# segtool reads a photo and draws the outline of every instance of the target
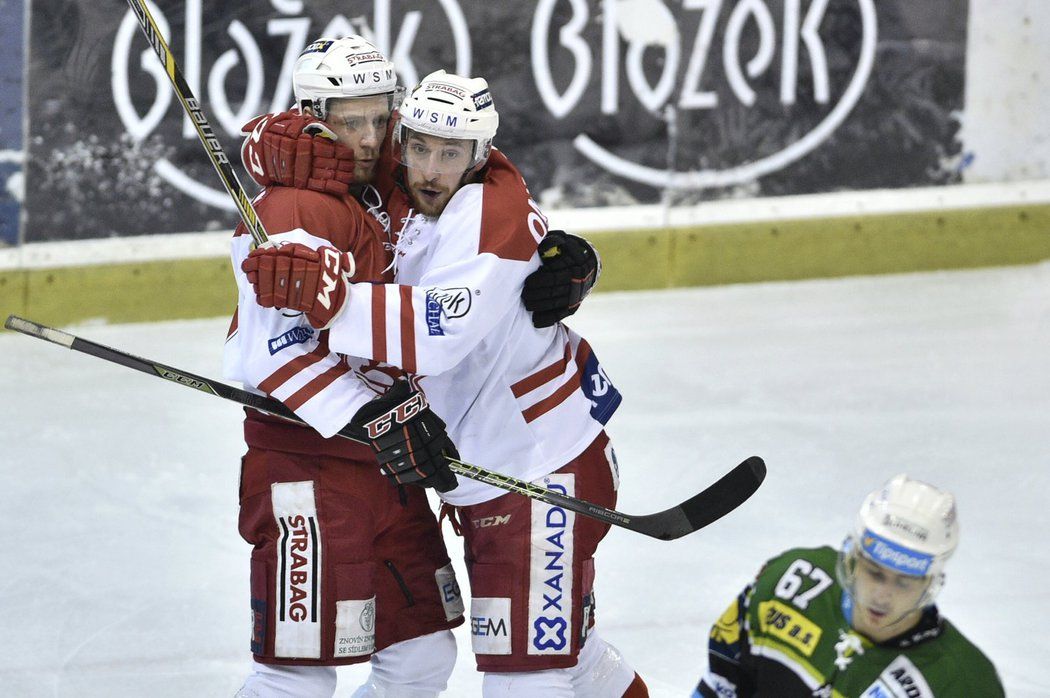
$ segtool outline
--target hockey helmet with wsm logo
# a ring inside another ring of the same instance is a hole
[[[869,494],[860,508],[854,529],[846,540],[840,553],[837,574],[843,587],[852,593],[855,581],[857,559],[861,557],[895,573],[930,580],[918,603],[919,607],[932,604],[943,585],[945,564],[957,548],[959,532],[954,496],[933,486],[901,474],[891,479],[880,489]]]
[[[438,70],[426,76],[406,97],[399,108],[400,120],[394,132],[394,152],[400,154],[402,164],[407,164],[405,149],[407,133],[411,131],[447,139],[466,140],[472,143],[471,153],[467,162],[431,163],[439,171],[451,173],[458,172],[470,173],[482,167],[489,156],[493,139],[498,128],[499,118],[494,106],[487,81],[482,78],[468,78]]]
[[[397,77],[394,66],[372,43],[360,36],[352,35],[336,39],[318,39],[307,46],[297,59],[293,71],[293,86],[296,101],[300,108],[310,107],[317,118],[324,120],[328,117],[328,104],[330,99],[367,97],[379,95],[389,95],[389,108],[394,109],[403,91],[397,87]]]

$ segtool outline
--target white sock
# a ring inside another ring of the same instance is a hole
[[[488,672],[484,674],[482,694],[484,698],[536,698],[540,695],[544,698],[574,698],[574,692],[570,673],[571,669],[551,669],[542,671],[501,673]]]
[[[631,684],[636,672],[624,659],[621,653],[613,646],[607,643],[592,629],[589,633],[585,644],[580,653],[578,664],[566,671],[571,672],[575,698],[620,698]]]
[[[335,667],[319,666],[270,665],[253,661],[253,672],[246,680],[240,690],[236,693],[235,698],[331,698],[335,691],[337,680]]]
[[[394,644],[375,654],[371,659],[371,671],[367,681],[352,694],[352,698],[433,698],[446,689],[448,680],[455,665],[457,651],[454,637],[451,631],[446,630]]]

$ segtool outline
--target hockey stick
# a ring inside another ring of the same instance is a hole
[[[766,468],[761,458],[754,456],[744,461],[715,483],[691,498],[672,508],[652,514],[639,516],[629,515],[471,464],[458,460],[450,460],[450,469],[456,474],[559,507],[570,510],[587,517],[663,540],[673,540],[703,528],[735,509],[755,492],[765,478]],[[243,390],[75,336],[65,332],[12,315],[6,319],[5,328],[12,330],[217,396],[300,424],[304,423],[297,415],[277,400]],[[361,443],[367,443],[362,434],[348,426],[337,435]]]
[[[145,0],[127,0],[142,28],[147,40],[156,53],[169,78],[179,100],[195,127],[199,138],[228,192],[233,199],[244,223],[257,245],[263,245],[268,239],[266,231],[237,177],[222,146],[182,74],[156,23],[145,4]]]

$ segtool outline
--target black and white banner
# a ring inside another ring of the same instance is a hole
[[[313,38],[356,32],[370,37],[393,59],[406,85],[439,68],[488,78],[502,122],[497,142],[522,170],[540,204],[550,208],[665,202],[688,204],[710,199],[940,184],[958,181],[964,163],[957,137],[963,102],[968,0],[530,0],[506,4],[479,0],[255,0],[243,3],[159,0],[151,6],[190,85],[233,160],[239,151],[239,127],[258,113],[286,108],[292,102],[290,70],[299,51]],[[122,1],[60,0],[32,5],[28,73],[27,242],[231,228],[238,218],[131,12]]]

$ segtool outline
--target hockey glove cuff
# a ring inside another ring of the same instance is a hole
[[[297,242],[280,245],[266,244],[252,251],[242,263],[241,268],[252,285],[260,306],[304,312],[311,326],[319,330],[328,329],[342,311],[349,297],[349,282],[355,271],[354,261],[352,255],[327,246],[314,250]]]
[[[542,266],[526,278],[522,299],[526,309],[533,313],[533,324],[539,328],[548,327],[575,313],[596,282],[601,270],[600,258],[592,246],[584,238],[553,229],[542,240],[538,249]]]
[[[287,186],[337,195],[347,194],[353,181],[354,159],[352,150],[337,141],[337,136],[325,123],[313,117],[292,111],[262,115],[250,121],[241,128],[246,137],[241,149],[242,161],[250,176],[261,186]]]
[[[412,484],[423,487],[432,487],[440,492],[446,492],[458,486],[456,478],[449,468],[448,458],[458,459],[458,453],[446,431],[444,422],[431,411],[424,394],[413,389],[407,380],[397,381],[387,393],[365,404],[352,418],[351,425],[364,429],[380,464],[382,473],[397,485]]]

